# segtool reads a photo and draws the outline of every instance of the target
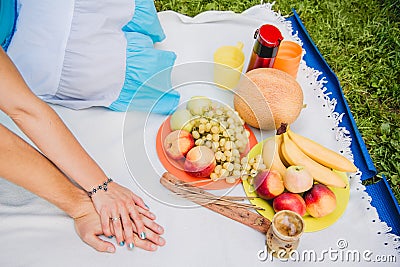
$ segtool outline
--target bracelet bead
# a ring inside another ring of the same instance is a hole
[[[106,181],[102,184],[101,184],[98,186],[92,189],[91,191],[87,192],[88,196],[90,197],[97,192],[101,190],[105,191],[105,193],[108,189],[107,187],[109,183],[113,181],[111,178],[108,178],[107,181]]]

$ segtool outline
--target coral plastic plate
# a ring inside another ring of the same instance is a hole
[[[337,188],[329,187],[334,193],[336,197],[337,203],[336,209],[330,214],[320,218],[315,218],[306,213],[303,217],[305,224],[305,232],[311,232],[318,231],[324,229],[328,227],[334,223],[341,217],[345,210],[347,206],[349,200],[350,194],[350,187],[348,182],[348,178],[346,173],[341,172],[337,172],[346,183],[347,184],[346,188]],[[260,198],[256,198],[249,201],[253,204],[264,209],[258,211],[261,215],[271,220],[275,213],[272,206],[272,201],[268,201]],[[251,158],[257,156],[258,154],[262,154],[262,146],[263,142],[260,142],[252,148],[248,154],[248,157]],[[251,185],[247,181],[243,181],[244,190],[247,196],[252,197],[257,197],[257,193],[253,192]]]
[[[167,135],[171,132],[170,123],[170,117],[168,117],[162,124],[159,129],[157,134],[156,141],[156,148],[157,154],[162,164],[166,170],[177,177],[181,180],[185,182],[192,182],[208,178],[201,178],[192,176],[185,172],[181,166],[183,166],[183,162],[174,162],[169,159],[168,158],[163,147],[163,142]],[[210,179],[209,181],[201,182],[192,185],[208,190],[213,190],[224,189],[229,188],[236,185],[241,182],[239,178],[235,184],[226,183],[223,179],[215,182]],[[249,127],[245,125],[245,128],[250,131],[249,142],[249,149],[250,149],[257,144],[257,140],[253,133]]]

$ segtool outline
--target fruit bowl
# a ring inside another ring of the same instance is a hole
[[[172,162],[168,157],[163,147],[163,142],[167,135],[171,132],[170,121],[170,116],[161,124],[157,133],[156,142],[156,150],[160,161],[166,170],[177,177],[181,180],[185,182],[194,182],[208,178],[195,177],[190,175],[184,171],[182,166],[180,166],[181,162]],[[229,188],[234,186],[241,182],[239,178],[235,183],[228,183],[224,180],[213,181],[210,179],[209,181],[201,182],[193,184],[195,186],[200,187],[207,190],[216,190]],[[254,134],[246,124],[244,127],[250,132],[249,141],[249,150],[255,145],[257,144],[257,140]]]
[[[328,227],[337,221],[342,215],[346,209],[349,200],[350,194],[350,188],[347,177],[346,173],[342,172],[337,172],[346,184],[346,188],[338,188],[328,187],[332,190],[336,197],[337,205],[334,211],[330,214],[320,218],[315,218],[306,213],[303,217],[305,224],[305,232],[311,232],[318,231],[324,229]],[[245,192],[248,197],[256,197],[258,198],[251,199],[250,202],[255,205],[264,209],[265,210],[258,210],[259,213],[270,220],[274,217],[275,212],[272,206],[272,202],[259,198],[255,192],[253,192],[252,187],[247,181],[243,181],[243,187]],[[259,142],[249,152],[247,157],[251,158],[263,153],[262,152],[262,148],[263,142]]]

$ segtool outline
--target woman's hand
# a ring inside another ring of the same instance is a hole
[[[96,212],[93,207],[92,209],[87,211],[82,215],[80,217],[74,218],[75,226],[76,231],[80,238],[87,244],[95,249],[100,252],[106,252],[113,253],[115,252],[115,248],[113,244],[109,242],[104,241],[97,236],[102,235],[103,232],[101,227],[100,218]]]
[[[103,234],[100,218],[94,208],[91,204],[79,208],[80,214],[74,218],[76,231],[82,240],[89,245],[98,251],[113,253],[115,252],[115,248],[113,244],[103,240],[98,237],[99,235]],[[158,248],[156,247],[165,245],[165,240],[160,236],[164,231],[164,229],[154,221],[155,216],[150,212],[142,208],[138,207],[139,215],[145,226],[144,230],[148,239],[144,240],[138,238],[136,226],[131,221],[131,227],[133,230],[131,243],[127,243],[129,248],[133,249],[134,246],[150,251],[154,251]],[[133,244],[135,245],[128,245]]]
[[[142,199],[133,193],[128,189],[114,182],[108,184],[107,191],[100,190],[91,196],[95,208],[100,216],[102,230],[106,236],[110,236],[115,235],[118,243],[122,246],[125,242],[128,244],[134,244],[134,230],[142,240],[146,239],[145,225],[139,211],[149,211]],[[155,220],[155,217],[152,213],[148,212],[149,219]]]
[[[155,251],[158,246],[165,246],[165,241],[160,235],[164,233],[164,229],[158,224],[154,222],[155,215],[150,212],[139,207],[138,209],[142,220],[145,226],[146,240],[139,239],[137,234],[138,232],[134,224],[132,226],[135,233],[134,238],[134,245],[143,249],[150,251]],[[129,245],[131,243],[128,243],[128,247]]]

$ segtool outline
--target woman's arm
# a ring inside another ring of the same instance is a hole
[[[45,103],[34,95],[28,87],[20,74],[3,50],[1,50],[0,55],[0,109],[4,111],[50,160],[57,165],[60,169],[79,183],[86,191],[90,191],[94,187],[104,182],[107,178],[103,171],[99,167],[83,149],[56,113]]]
[[[115,247],[110,243],[102,240],[97,236],[103,233],[100,222],[100,218],[96,212],[90,199],[85,192],[75,186],[59,171],[55,165],[27,143],[6,128],[0,124],[0,176],[30,191],[52,203],[64,211],[75,220],[75,224],[77,232],[83,241],[99,251],[106,252],[115,252]],[[141,213],[141,218],[144,222],[147,236],[147,240],[139,240],[136,233],[129,242],[137,246],[150,251],[155,250],[157,246],[161,246],[166,243],[159,235],[163,233],[163,228],[154,222],[154,215],[145,209],[138,208]],[[133,224],[131,227],[136,228]]]
[[[0,48],[0,109],[10,116],[22,131],[30,138],[46,157],[68,176],[74,180],[87,191],[90,191],[107,180],[107,176],[81,146],[56,113],[45,103],[33,94],[14,65],[4,51]],[[144,226],[137,207],[147,209],[141,198],[137,196],[127,189],[115,183],[110,183],[107,192],[100,190],[91,197],[97,211],[101,217],[102,227],[106,235],[110,235],[114,232],[118,242],[134,240],[131,224],[132,218],[138,231],[144,234]],[[121,220],[111,222],[109,218],[120,217]]]
[[[78,188],[65,178],[61,172],[50,162],[32,147],[0,124],[0,176],[28,190],[49,201],[64,211],[73,218],[79,218],[83,221],[87,222],[86,218],[90,218],[89,221],[93,229],[86,228],[81,234],[82,239],[96,249],[102,251],[114,252],[115,248],[111,243],[103,241],[96,236],[102,232],[90,221],[94,221],[90,215],[94,210],[93,205],[84,191]]]

